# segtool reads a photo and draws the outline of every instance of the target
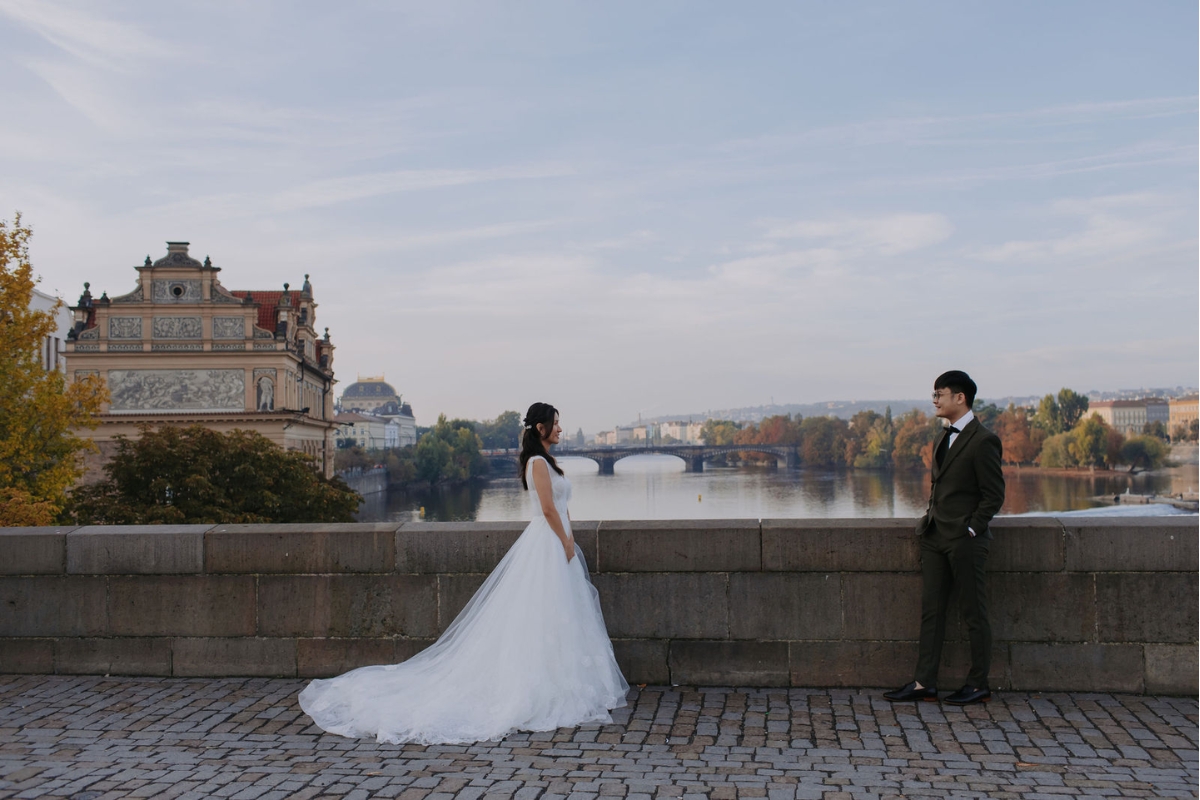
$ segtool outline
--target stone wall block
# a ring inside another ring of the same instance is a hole
[[[917,642],[879,641],[794,641],[789,643],[790,685],[798,687],[899,687],[911,681],[917,658]]]
[[[258,635],[270,637],[360,637],[369,639],[399,636],[431,636],[437,633],[436,581],[433,576],[399,575],[317,575],[267,576],[259,577],[258,606]]]
[[[842,607],[844,635],[846,639],[891,640],[916,640],[919,634],[921,593],[921,578],[919,574],[873,573],[842,573]]]
[[[198,677],[251,676],[274,677],[296,677],[297,644],[294,639],[232,638],[178,638],[173,641],[173,674],[177,676]]]
[[[393,570],[395,559],[395,533],[399,523],[327,523],[260,525],[228,525],[216,527],[205,535],[205,571],[211,573],[305,574],[352,573],[388,573]]]
[[[788,686],[790,680],[788,666],[788,642],[673,640],[670,644],[669,660],[672,684],[699,686]]]
[[[311,678],[325,678],[335,676],[359,667],[395,663],[395,639],[379,639],[308,638],[296,640],[296,664],[298,677]]]
[[[672,681],[668,660],[668,641],[659,639],[614,639],[612,643],[615,657],[624,677],[631,684],[669,685]]]
[[[408,523],[395,532],[395,571],[399,573],[431,574],[460,573],[489,573],[509,550],[526,526],[526,522],[450,522],[446,523]]]
[[[460,574],[456,575],[437,575],[437,630],[439,634],[451,624],[486,579],[488,575],[480,574]]]
[[[50,577],[14,577],[0,578],[0,636],[24,636],[39,637],[100,635],[106,632],[106,579],[102,577],[54,576]]]
[[[56,641],[54,658],[55,672],[59,674],[136,675],[170,676],[172,672],[172,641],[167,638],[82,638],[78,639],[60,639]]]
[[[0,639],[0,674],[53,674],[54,652],[54,639],[15,638],[13,639]]]
[[[763,569],[770,571],[868,571],[905,572],[919,570],[919,563],[915,520],[897,519],[796,519],[762,520],[762,553]]]
[[[1053,518],[1002,518],[994,519],[990,527],[994,538],[989,552],[988,567],[989,572],[1032,572],[1061,571],[1064,567],[1064,533],[1061,524]]]
[[[193,576],[146,576],[109,578],[109,632],[116,635],[135,636],[252,636],[255,631],[255,578],[251,576],[229,576],[197,575]]]
[[[74,527],[12,527],[0,529],[0,575],[62,574],[65,570],[65,535],[78,528]]]
[[[1144,689],[1142,647],[1138,645],[1010,643],[1011,689],[1017,691],[1084,691],[1141,693]]]
[[[759,571],[761,563],[760,532],[758,520],[644,520],[640,521],[603,521],[600,526],[598,563],[592,566],[602,572],[712,572]]]
[[[1094,601],[1093,576],[1079,573],[995,573],[987,576],[990,605],[990,618],[995,639],[1032,642],[1083,642],[1095,640],[1097,610]]]
[[[1101,573],[1096,575],[1096,600],[1100,640],[1107,642],[1196,643],[1198,623],[1197,602],[1198,588],[1197,573]]]
[[[730,638],[777,640],[800,639],[835,639],[841,637],[841,581],[838,573],[733,573],[729,581]]]
[[[400,663],[414,656],[436,642],[435,638],[400,638],[394,640],[395,648],[395,663]]]
[[[610,636],[616,638],[713,639],[728,637],[727,575],[720,573],[602,573],[595,576],[595,583]]]
[[[1199,669],[1197,656],[1198,652],[1196,645],[1153,644],[1144,646],[1146,693],[1151,694],[1159,694],[1195,697],[1200,691]]]
[[[124,526],[90,526],[79,528],[66,536],[67,573],[74,574],[197,574],[203,572],[204,532],[213,526],[203,525]]]
[[[1180,516],[1122,518],[1062,519],[1066,529],[1065,560],[1067,570],[1089,572],[1121,571],[1194,572],[1197,564],[1200,524],[1195,516]]]
[[[965,641],[959,642],[947,642],[944,648],[942,662],[939,672],[939,689],[953,691],[967,683],[971,662],[969,643]],[[1011,687],[1010,650],[1008,643],[994,639],[989,674],[989,687],[993,690],[1006,690]],[[912,665],[914,669],[916,663],[915,656]]]

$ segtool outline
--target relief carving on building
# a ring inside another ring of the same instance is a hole
[[[166,280],[152,280],[153,301],[157,303],[201,303],[201,281],[194,279],[168,279]]]
[[[274,335],[271,331],[261,328],[256,325],[253,328],[254,339],[273,339]]]
[[[142,317],[109,317],[109,322],[108,339],[142,339]]]
[[[245,339],[245,317],[214,317],[212,323],[212,339]]]
[[[143,345],[139,342],[135,342],[133,343],[110,343],[106,349],[110,352],[143,352]]]
[[[109,370],[108,381],[111,397],[110,412],[167,411],[185,410],[196,411],[243,411],[245,406],[245,372],[239,369],[213,369],[209,370]]]
[[[203,344],[198,342],[192,343],[185,342],[159,343],[152,343],[152,351],[194,352],[203,350]]]
[[[202,325],[200,317],[155,317],[153,321],[152,332],[153,339],[202,339]]]
[[[97,340],[99,337],[99,327],[94,327],[80,332],[77,338],[80,340]]]
[[[211,345],[211,351],[244,351],[246,348],[244,343],[239,341],[240,342],[216,342]]]
[[[141,284],[139,283],[138,287],[133,291],[125,295],[112,298],[112,303],[116,304],[123,303],[138,303],[143,302],[143,290]]]

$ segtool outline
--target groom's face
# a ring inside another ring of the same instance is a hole
[[[964,392],[955,392],[949,388],[943,388],[933,390],[932,398],[936,416],[953,422],[963,416],[967,410],[966,397]]]

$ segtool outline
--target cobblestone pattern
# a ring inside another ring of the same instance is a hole
[[[890,705],[874,690],[731,689],[645,688],[631,690],[629,707],[616,712],[614,724],[511,737],[473,746],[391,746],[325,734],[311,724],[295,702],[303,681],[271,679],[186,679],[0,676],[0,798],[68,797],[84,800],[131,797],[255,800],[322,797],[359,798],[597,798],[825,798],[843,800],[889,796],[921,798],[1197,797],[1197,699],[1098,694],[998,694],[990,704],[962,709],[930,703]]]

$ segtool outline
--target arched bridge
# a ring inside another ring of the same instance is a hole
[[[588,458],[598,463],[600,474],[613,474],[616,461],[632,456],[654,454],[673,455],[684,461],[686,472],[702,472],[706,461],[723,454],[744,452],[773,456],[779,466],[797,470],[800,465],[798,447],[783,445],[730,445],[718,446],[696,445],[648,444],[625,447],[604,446],[555,448],[555,455]],[[504,450],[489,450],[482,452],[492,463],[515,467],[518,462],[519,451],[514,449]]]

